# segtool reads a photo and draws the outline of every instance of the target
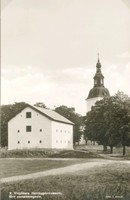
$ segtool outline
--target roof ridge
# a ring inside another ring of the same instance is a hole
[[[37,110],[38,111],[40,111],[40,113],[46,115],[46,117],[48,117],[53,120],[55,121],[71,124],[75,124],[73,122],[69,120],[65,117],[55,111],[51,109],[44,108],[30,105],[29,106]],[[42,110],[45,111],[46,109],[46,112],[42,112]],[[53,117],[52,115],[53,113]]]

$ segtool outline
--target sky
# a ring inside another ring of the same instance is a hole
[[[2,10],[1,15],[1,105],[24,101],[31,104],[38,102],[44,102],[46,106],[52,109],[59,106],[64,105],[71,107],[75,107],[77,113],[85,116],[86,110],[86,99],[90,89],[94,86],[93,78],[96,72],[97,54],[99,53],[100,60],[102,67],[102,72],[105,78],[105,87],[109,89],[111,96],[118,92],[116,91],[121,91],[130,96],[130,8],[130,0],[43,0],[2,0],[1,3]]]

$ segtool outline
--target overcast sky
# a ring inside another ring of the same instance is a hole
[[[86,104],[85,99],[87,98],[89,90],[93,87],[93,77],[96,71],[97,54],[99,51],[103,74],[105,77],[105,85],[109,90],[111,95],[115,94],[118,90],[122,91],[130,96],[130,0],[2,0],[1,41],[2,56],[1,63],[2,89],[1,94],[1,103],[6,104],[23,101],[32,104],[39,102],[44,102],[48,107],[53,108],[56,106],[65,105],[71,107],[75,107],[77,112],[84,115],[86,112]]]

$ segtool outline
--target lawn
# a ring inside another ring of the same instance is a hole
[[[51,169],[63,167],[75,164],[87,162],[87,160],[83,159],[71,159],[65,160],[67,159],[57,160],[53,160],[35,159],[0,159],[0,178],[14,176],[18,175],[22,175],[31,173],[43,171]]]
[[[107,200],[106,196],[111,196],[115,195],[121,198],[116,198],[116,200],[123,199],[130,200],[130,164],[115,163],[117,164],[111,164],[95,168],[88,170],[80,171],[75,173],[63,175],[50,176],[36,179],[17,182],[10,184],[2,184],[1,187],[2,200],[8,200],[8,193],[11,192],[50,192],[51,194],[47,194],[41,197],[44,200]],[[61,192],[56,195],[52,194],[55,192]],[[113,198],[109,198],[109,200],[115,199]],[[23,198],[18,198],[21,199]]]
[[[50,149],[30,149],[14,150],[8,150],[4,148],[0,149],[0,158],[46,158],[50,157],[55,158],[100,158],[102,157],[97,154],[99,153],[91,152],[88,150],[87,150],[84,152],[77,151],[73,150]]]

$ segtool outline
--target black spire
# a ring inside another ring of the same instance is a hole
[[[98,55],[98,61],[96,67],[99,68],[97,67],[101,68],[101,65],[99,59],[99,52]]]
[[[94,86],[89,92],[87,99],[89,99],[97,97],[109,97],[110,95],[108,89],[104,87],[104,77],[101,71],[101,64],[99,58],[99,53],[98,56],[98,60],[96,64],[96,72],[94,78]]]
[[[104,76],[102,75],[101,68],[101,64],[99,58],[99,53],[98,55],[98,60],[96,66],[96,73],[94,77],[94,87],[97,87],[104,86]]]

